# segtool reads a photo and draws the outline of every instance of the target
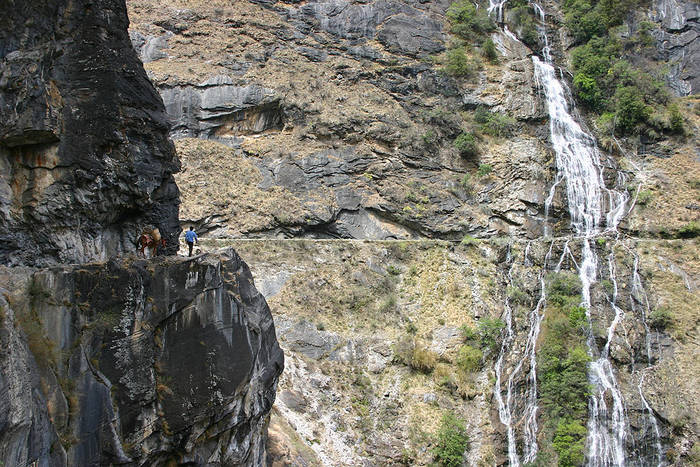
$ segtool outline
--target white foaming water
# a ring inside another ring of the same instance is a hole
[[[632,292],[630,296],[630,306],[633,312],[637,313],[637,305],[641,305],[640,313],[645,330],[645,343],[648,366],[641,371],[640,379],[638,385],[638,390],[643,407],[647,413],[650,425],[653,431],[656,466],[661,467],[665,464],[665,457],[661,442],[661,435],[658,422],[654,413],[647,401],[643,393],[643,386],[645,375],[645,371],[653,368],[654,359],[652,351],[651,334],[647,319],[650,311],[648,298],[643,286],[639,272],[639,257],[628,249],[628,253],[632,254],[634,258],[632,281]]]
[[[589,381],[593,388],[589,403],[588,437],[587,441],[588,453],[587,457],[588,465],[595,467],[625,466],[625,444],[630,432],[623,400],[609,356],[609,350],[617,325],[623,317],[623,311],[615,304],[618,292],[612,258],[608,258],[614,289],[611,303],[616,314],[606,333],[606,342],[602,351],[598,351],[592,329],[590,287],[596,281],[597,257],[591,246],[591,238],[599,232],[601,220],[605,214],[606,231],[615,231],[619,222],[624,215],[628,197],[626,193],[607,189],[603,181],[603,173],[597,148],[594,139],[583,130],[569,112],[565,89],[558,79],[551,64],[540,61],[538,57],[533,57],[536,80],[544,91],[550,116],[550,134],[556,159],[557,173],[556,184],[565,181],[571,223],[576,235],[582,238],[581,260],[578,269],[582,287],[582,304],[585,308],[589,325],[587,343],[592,361],[589,367]],[[551,204],[554,187],[547,200]],[[612,407],[607,406],[612,398]],[[608,203],[604,211],[605,198]]]
[[[515,434],[512,422],[513,413],[512,404],[512,380],[515,374],[520,371],[522,365],[522,361],[518,364],[509,377],[507,382],[506,399],[504,400],[501,390],[503,366],[503,361],[506,355],[510,352],[514,337],[514,333],[512,317],[512,310],[509,297],[506,296],[503,315],[505,326],[505,335],[502,342],[500,353],[495,365],[496,380],[494,390],[494,395],[497,402],[500,421],[506,428],[508,448],[509,465],[516,467],[520,465],[518,456],[516,450]],[[512,262],[508,272],[509,286],[512,286],[512,271],[515,264],[512,259],[510,244],[508,248],[506,262]]]
[[[578,236],[590,236],[596,234],[602,214],[602,204],[604,188],[597,149],[593,138],[584,132],[569,112],[564,87],[556,77],[554,69],[551,64],[542,62],[536,55],[532,57],[535,69],[535,77],[539,86],[544,90],[550,119],[550,133],[556,160],[558,180],[566,180],[566,188],[572,225]]]
[[[496,13],[496,20],[500,25],[503,21],[503,8],[507,1],[508,0],[489,0],[489,6],[487,10],[488,14],[492,17],[494,10]]]
[[[593,387],[593,393],[589,401],[588,437],[588,464],[595,467],[625,465],[625,453],[624,446],[629,433],[628,424],[622,396],[609,357],[609,347],[614,335],[615,329],[622,316],[621,308],[614,306],[615,317],[607,331],[607,338],[603,351],[598,351],[592,331],[590,287],[595,283],[598,259],[591,245],[591,238],[597,234],[603,214],[604,194],[607,194],[609,208],[605,214],[608,230],[615,230],[624,210],[627,199],[625,195],[606,189],[603,180],[598,151],[593,138],[585,132],[569,113],[564,87],[558,79],[552,66],[533,57],[537,82],[544,91],[550,116],[550,134],[555,154],[558,180],[565,182],[572,227],[578,237],[582,237],[581,259],[577,269],[582,285],[582,304],[585,308],[590,329],[587,341],[592,362],[589,367],[589,381]],[[607,406],[607,395],[612,396],[612,407]]]
[[[570,257],[577,268],[582,285],[582,304],[585,308],[589,326],[587,343],[592,361],[589,367],[589,381],[593,389],[589,402],[589,413],[586,464],[595,467],[624,466],[627,462],[625,448],[629,435],[629,426],[623,398],[608,354],[618,325],[624,317],[624,312],[617,304],[617,282],[613,253],[608,258],[608,268],[613,287],[610,303],[615,314],[606,334],[606,341],[602,350],[598,350],[592,330],[591,305],[591,287],[597,280],[598,259],[591,244],[592,238],[600,233],[602,220],[606,232],[616,233],[618,224],[625,215],[629,197],[627,192],[606,188],[599,154],[595,141],[571,115],[567,98],[570,94],[556,75],[552,62],[549,44],[544,25],[545,11],[539,4],[530,3],[540,21],[538,28],[544,46],[542,50],[543,62],[537,56],[532,56],[537,84],[544,90],[550,121],[550,135],[555,155],[557,171],[555,180],[545,201],[545,225],[557,189],[561,184],[565,184],[572,229],[576,237],[581,239],[581,258],[577,262],[568,246],[568,239],[556,270],[566,257]],[[541,294],[537,305],[529,314],[529,331],[524,354],[507,378],[505,400],[501,392],[504,356],[512,350],[515,338],[510,301],[506,300],[504,315],[507,328],[496,368],[495,394],[499,408],[499,417],[507,430],[509,465],[520,466],[520,460],[517,453],[514,427],[517,415],[513,394],[513,386],[526,361],[530,365],[521,417],[516,420],[524,425],[523,463],[535,461],[537,453],[537,391],[535,346],[544,314],[545,300],[544,271],[540,276]],[[658,423],[642,392],[643,374],[637,388],[655,434],[655,447],[658,466],[664,465]],[[506,0],[490,0],[489,13],[495,14],[498,22],[503,23],[503,11]],[[633,294],[646,300],[637,271],[636,255],[633,279]],[[648,324],[644,315],[649,362],[652,358]],[[616,186],[625,186],[625,174],[617,171]],[[504,24],[503,33],[513,40],[518,40]],[[525,254],[524,263],[528,261],[529,244]],[[512,264],[508,276],[512,285]],[[640,458],[635,462],[644,466],[644,460]],[[550,234],[546,224],[544,236]]]

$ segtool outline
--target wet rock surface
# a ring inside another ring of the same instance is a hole
[[[153,261],[127,259],[98,264],[40,270],[1,269],[0,276],[3,280],[2,323],[3,350],[0,359],[3,413],[0,428],[0,459],[6,465],[26,465],[38,460],[40,465],[154,465],[174,461],[199,465],[262,465],[268,417],[284,361],[265,299],[256,291],[248,268],[232,249],[218,253],[189,258],[172,258]]]
[[[179,163],[168,137],[169,126],[161,99],[150,83],[132,47],[127,30],[128,21],[124,2],[116,0],[67,2],[60,0],[43,0],[35,3],[10,2],[0,22],[0,112],[4,116],[0,127],[0,264],[46,264],[104,259],[112,254],[133,250],[142,226],[149,224],[158,226],[168,241],[167,251],[174,251],[178,232],[178,190],[171,175],[179,169]]]

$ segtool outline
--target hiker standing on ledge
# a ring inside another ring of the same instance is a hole
[[[188,257],[191,257],[194,244],[198,239],[197,235],[194,230],[192,226],[191,225],[189,229],[185,234],[185,238],[188,248],[189,252]]]

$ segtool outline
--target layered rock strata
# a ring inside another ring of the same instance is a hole
[[[461,239],[466,233],[480,237],[512,232],[534,238],[540,234],[548,172],[544,168],[549,156],[540,138],[547,134],[541,124],[546,115],[534,83],[529,49],[500,32],[492,34],[501,55],[499,66],[477,57],[472,79],[455,78],[444,71],[444,52],[449,43],[444,13],[451,2],[375,1],[359,3],[342,0],[284,4],[277,2],[238,2],[235,6],[201,1],[190,2],[184,10],[176,1],[156,7],[142,0],[129,0],[133,42],[149,62],[144,66],[163,98],[173,125],[172,137],[207,139],[230,146],[214,153],[210,144],[187,141],[177,142],[179,154],[190,163],[177,181],[186,190],[197,186],[198,194],[183,201],[181,218],[216,236],[402,239],[423,237]],[[463,132],[477,132],[477,125],[468,114],[477,108],[514,117],[507,133],[512,139],[482,135],[479,140],[480,155],[462,157],[452,142]],[[257,174],[233,191],[221,192],[233,183],[231,173],[207,169],[228,159],[230,167],[252,168]],[[493,168],[492,177],[478,177],[475,172],[480,164]],[[205,173],[216,182],[203,183]],[[216,209],[207,200],[216,198]],[[264,201],[248,203],[253,197]]]

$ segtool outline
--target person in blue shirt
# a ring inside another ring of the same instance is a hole
[[[197,235],[194,231],[192,226],[190,226],[189,230],[185,232],[185,238],[189,251],[189,252],[188,256],[191,257],[194,244],[198,239]]]

